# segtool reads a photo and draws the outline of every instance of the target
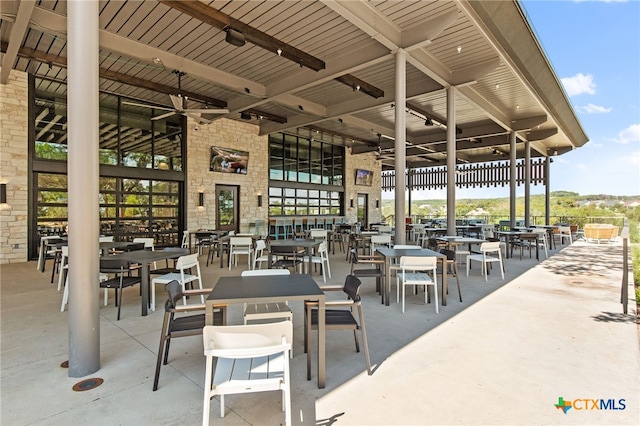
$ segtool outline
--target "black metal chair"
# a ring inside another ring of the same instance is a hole
[[[271,267],[273,268],[286,269],[292,269],[295,271],[297,267],[302,274],[302,266],[304,253],[298,250],[298,248],[294,246],[285,246],[271,245],[270,250],[273,259]]]
[[[352,275],[348,275],[345,280],[344,286],[334,286],[322,287],[323,291],[337,291],[341,290],[347,295],[347,300],[333,301],[327,301],[325,304],[325,324],[326,330],[353,330],[356,349],[356,352],[360,352],[360,347],[358,337],[358,329],[361,334],[368,374],[372,374],[364,317],[361,299],[359,293],[361,285],[361,281],[356,277]],[[307,380],[311,380],[311,330],[318,330],[318,302],[308,300],[305,304],[305,334],[304,348],[307,355]],[[355,316],[354,309],[358,310],[358,317]]]
[[[109,289],[114,289],[115,291],[116,306],[118,307],[117,320],[119,320],[120,316],[122,301],[122,293],[124,288],[131,287],[141,283],[141,277],[138,275],[131,275],[131,273],[135,268],[134,264],[126,260],[102,258],[100,261],[100,273],[114,274],[114,277],[100,282],[100,288]]]
[[[447,256],[447,260],[445,264],[447,269],[444,273],[455,276],[457,282],[457,286],[459,297],[460,302],[462,302],[461,290],[458,270],[456,256],[456,252],[452,250],[448,249],[441,249],[439,252]],[[444,288],[443,293],[444,295]]]
[[[161,365],[167,365],[170,343],[172,338],[202,335],[203,329],[205,325],[205,314],[201,313],[179,316],[183,313],[190,313],[195,311],[204,312],[205,308],[205,304],[189,304],[185,305],[181,304],[184,296],[191,295],[199,295],[211,293],[211,289],[203,289],[183,291],[179,282],[175,280],[167,284],[165,288],[168,294],[168,298],[165,304],[165,312],[157,358],[156,368],[153,387],[153,391],[156,391],[158,387]],[[226,306],[216,306],[214,312],[214,325],[225,325],[225,312]]]
[[[350,274],[359,278],[376,278],[376,290],[379,294],[381,291],[381,281],[385,274],[383,269],[384,261],[380,255],[359,255],[357,249],[353,248],[350,252],[351,270]],[[370,267],[356,268],[356,265],[367,265]]]

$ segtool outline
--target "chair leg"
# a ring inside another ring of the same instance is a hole
[[[359,309],[360,329],[362,336],[363,343],[366,363],[367,367],[368,374],[370,375],[372,374],[370,357],[368,348],[368,344],[365,325],[363,312],[361,306]]]
[[[122,303],[122,295],[123,291],[122,287],[120,287],[118,303],[118,308],[117,319],[119,322],[120,318],[120,314]]]
[[[211,385],[213,369],[213,358],[207,355],[206,360],[206,367],[205,380],[204,393],[203,414],[203,418],[202,422],[203,426],[208,426],[209,424],[210,413],[211,395]],[[222,401],[223,401],[221,397],[221,406],[223,406]]]
[[[153,387],[153,391],[156,391],[158,387],[161,365],[162,365],[162,358],[164,350],[165,342],[167,337],[168,323],[168,315],[165,315],[165,318],[163,322],[162,333],[158,350],[156,368],[154,382]]]

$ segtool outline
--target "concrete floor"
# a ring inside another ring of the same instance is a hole
[[[367,376],[363,354],[355,352],[352,333],[333,331],[327,335],[327,387],[318,390],[315,373],[312,382],[305,379],[306,359],[302,347],[302,305],[294,302],[294,358],[292,362],[292,423],[310,425],[473,424],[640,424],[640,343],[634,303],[629,304],[629,315],[623,315],[620,300],[622,253],[620,245],[596,245],[579,242],[552,252],[546,261],[507,259],[505,281],[495,271],[485,283],[476,266],[469,277],[461,276],[463,303],[458,302],[454,279],[450,279],[449,303],[436,314],[433,304],[425,306],[422,294],[408,297],[406,313],[402,315],[399,304],[381,305],[372,279],[364,280],[363,299],[371,358],[376,367],[372,376]],[[70,388],[81,379],[68,377],[68,370],[59,365],[68,358],[68,312],[60,313],[61,295],[50,281],[49,269],[43,274],[36,270],[35,262],[1,266],[1,318],[0,425],[126,425],[197,424],[201,422],[204,361],[200,336],[177,339],[172,343],[168,366],[163,366],[158,392],[151,391],[163,312],[159,310],[141,318],[138,288],[125,290],[121,320],[117,322],[112,293],[107,307],[101,306],[101,369],[90,377],[104,378],[104,384],[90,391],[75,392]],[[276,425],[284,422],[278,392],[227,396],[225,418],[219,418],[219,400],[211,401],[211,423],[225,425]],[[587,403],[579,403],[565,414],[554,406],[561,396],[565,401],[604,399],[625,400],[625,410],[591,410]],[[220,275],[237,275],[243,267],[228,270],[217,265],[205,267],[205,256],[201,257],[205,286],[213,286]],[[349,269],[343,253],[331,255],[332,277],[327,284],[341,284]],[[241,306],[230,307],[229,323],[241,323]],[[322,284],[319,271],[313,277]]]

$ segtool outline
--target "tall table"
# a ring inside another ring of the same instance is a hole
[[[275,240],[270,242],[270,246],[274,246],[290,248],[294,250],[298,248],[305,248],[305,256],[307,256],[307,262],[306,273],[310,273],[311,269],[312,261],[312,249],[319,246],[322,241],[316,240],[304,239],[306,240]],[[269,270],[273,262],[271,250],[269,250],[268,259],[268,264]]]
[[[185,249],[185,252],[175,251],[157,251],[139,250],[126,252],[106,257],[109,259],[120,259],[128,261],[132,263],[137,263],[141,265],[141,300],[142,316],[146,316],[148,312],[149,300],[149,289],[150,285],[149,274],[149,267],[152,263],[160,260],[173,259],[189,253],[189,249]]]
[[[383,296],[383,301],[387,307],[389,306],[391,282],[390,275],[390,267],[392,259],[397,259],[403,256],[432,256],[437,258],[442,263],[442,302],[443,306],[446,306],[447,285],[447,256],[441,253],[428,249],[396,249],[383,247],[376,250],[383,256],[385,261],[385,278]]]
[[[326,299],[325,295],[313,278],[305,273],[279,276],[252,276],[244,277],[238,276],[220,277],[205,302],[205,323],[213,326],[213,317],[214,305],[227,304],[238,304],[264,302],[277,302],[285,300],[318,300],[318,388],[325,388],[325,303]]]

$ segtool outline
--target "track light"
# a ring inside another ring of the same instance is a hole
[[[226,28],[226,33],[225,40],[226,42],[235,46],[241,47],[242,46],[246,43],[245,36],[239,31],[232,28]]]
[[[425,126],[431,126],[433,125],[433,121],[428,117],[426,117],[425,124]]]
[[[245,111],[242,111],[240,114],[240,118],[244,120],[251,120],[251,114]]]
[[[280,48],[278,48],[276,52],[277,52],[278,56],[281,56],[282,54],[282,49]]]

